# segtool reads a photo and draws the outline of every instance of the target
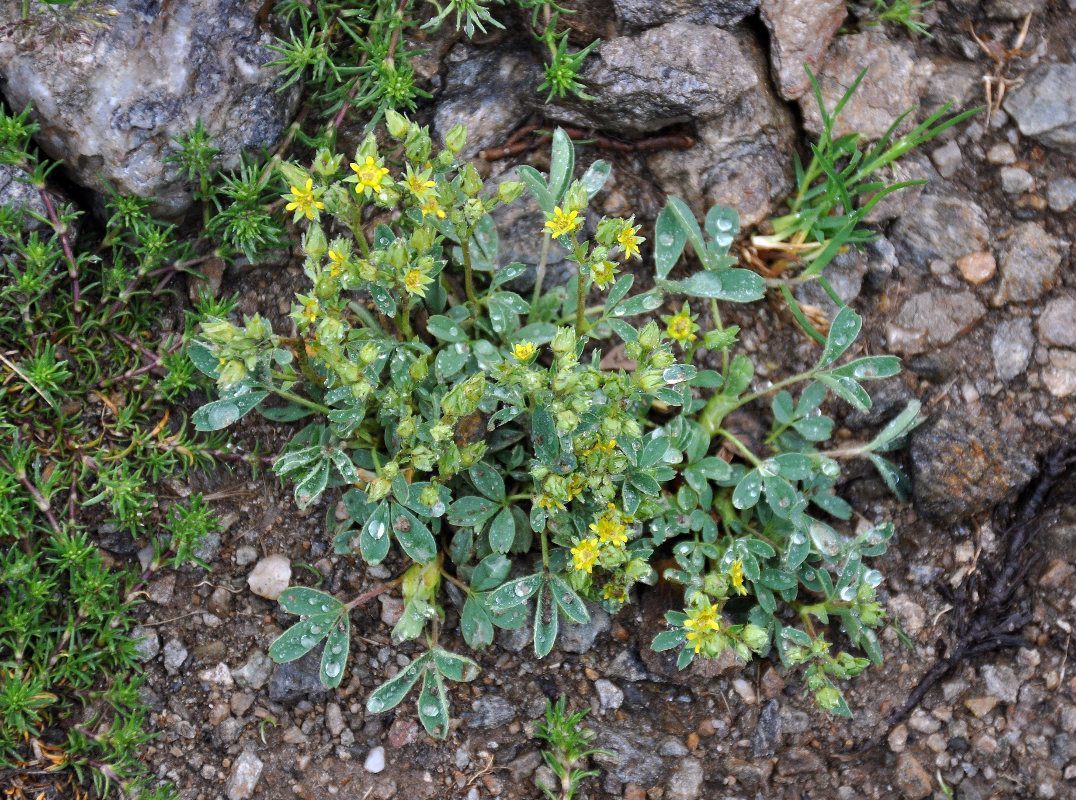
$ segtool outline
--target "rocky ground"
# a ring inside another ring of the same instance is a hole
[[[196,490],[207,493],[224,520],[224,532],[203,546],[210,571],[184,570],[155,579],[139,612],[152,725],[160,734],[144,757],[187,798],[534,798],[536,780],[551,781],[531,733],[547,699],[566,694],[571,708],[589,708],[597,745],[617,754],[594,759],[602,775],[585,783],[581,796],[693,800],[697,798],[943,798],[946,785],[961,799],[1076,797],[1076,670],[1068,664],[1076,582],[1076,482],[1064,474],[1024,527],[1011,525],[1021,489],[1037,486],[1044,458],[1076,434],[1076,282],[1072,243],[1076,238],[1076,9],[1070,0],[938,0],[927,12],[934,38],[913,38],[894,25],[840,33],[845,5],[825,0],[602,1],[578,3],[577,36],[605,39],[583,73],[597,100],[543,107],[533,91],[541,65],[529,45],[509,32],[475,45],[435,37],[419,71],[435,97],[420,112],[441,133],[459,121],[471,127],[471,154],[501,145],[523,124],[557,121],[632,140],[667,134],[693,137],[694,147],[631,153],[582,148],[580,161],[603,157],[615,164],[611,188],[597,199],[599,213],[635,213],[648,224],[670,191],[702,210],[717,201],[737,205],[746,224],[762,221],[791,186],[791,153],[819,120],[797,65],[811,62],[831,105],[863,65],[872,70],[843,117],[849,129],[880,135],[897,112],[918,103],[920,119],[952,96],[959,108],[984,104],[984,76],[1004,102],[943,135],[903,162],[899,177],[929,177],[929,185],[904,191],[875,211],[881,238],[862,253],[845,255],[829,269],[834,285],[866,318],[863,352],[901,354],[908,371],[883,385],[871,415],[836,412],[842,439],[862,439],[915,396],[928,414],[905,453],[915,504],[898,504],[868,470],[852,470],[841,491],[868,520],[894,519],[899,538],[879,564],[884,602],[915,646],[908,649],[888,630],[885,667],[866,672],[846,689],[852,720],[825,717],[804,697],[798,679],[767,661],[677,670],[648,647],[669,601],[659,585],[613,619],[595,609],[589,626],[568,631],[543,662],[511,631],[478,656],[482,677],[452,690],[455,721],[446,742],[428,739],[407,702],[392,714],[368,715],[364,696],[408,661],[410,645],[390,646],[389,631],[401,609],[387,596],[356,609],[350,675],[336,692],[321,689],[315,663],[271,664],[265,650],[292,620],[253,591],[269,566],[290,573],[291,581],[354,594],[395,573],[392,561],[371,569],[333,553],[324,531],[332,500],[297,513],[290,490],[268,473],[226,472],[163,485],[161,505]],[[759,366],[755,380],[775,379],[811,363],[815,354],[777,302],[730,310]],[[240,310],[282,320],[302,279],[298,266],[279,263],[226,272],[219,290],[240,293]],[[236,150],[285,118],[294,98],[267,100],[269,88],[245,85],[234,105],[256,102],[264,110],[234,140]],[[236,432],[236,444],[273,454],[290,433],[281,426],[248,416]],[[957,663],[895,728],[886,724],[923,677],[956,652]],[[38,75],[33,52],[0,47],[8,102],[21,103],[12,75]],[[534,260],[514,226],[541,227],[525,214],[499,220],[508,260]],[[153,170],[114,166],[137,190],[165,196],[172,211],[189,202],[181,187],[135,185]],[[1004,574],[1013,535],[1029,532],[1022,555],[1038,555],[1027,575]],[[548,157],[540,148],[508,160],[478,161],[491,177]],[[50,128],[56,149],[93,121],[70,116]],[[128,162],[155,140],[138,135],[110,146]],[[102,539],[117,562],[147,556],[135,544]],[[1028,13],[1031,21],[1020,53],[1011,50]],[[968,652],[969,630],[981,633],[982,652]],[[826,311],[827,298],[806,292],[799,298]],[[749,412],[735,421],[748,435],[757,422]],[[458,639],[458,621],[450,608],[445,634]],[[1015,634],[1019,646],[992,649]],[[997,603],[1012,588],[1012,606]]]

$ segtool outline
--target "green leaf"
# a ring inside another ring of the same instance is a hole
[[[211,402],[196,410],[191,418],[197,431],[212,431],[221,429],[233,424],[248,413],[269,395],[266,391],[249,391],[230,398],[226,398]]]
[[[900,468],[886,459],[873,453],[865,454],[875,466],[889,489],[901,500],[905,499],[909,489],[907,477]]]
[[[616,317],[620,317],[633,316],[650,312],[657,310],[662,305],[662,296],[660,292],[652,291],[630,297],[618,306],[613,312]]]
[[[551,578],[551,591],[558,607],[562,610],[566,617],[576,624],[586,624],[590,618],[585,605],[577,593],[573,590],[562,576],[554,574]]]
[[[512,335],[511,341],[514,343],[529,341],[537,345],[549,343],[557,332],[557,327],[551,323],[539,322],[522,327]]]
[[[502,508],[493,520],[489,532],[490,547],[497,553],[507,553],[511,548],[515,537],[516,529],[514,518],[509,508]]]
[[[789,425],[795,417],[793,401],[791,395],[786,391],[782,390],[774,398],[771,404],[772,411],[776,422],[782,425]]]
[[[686,641],[686,631],[681,628],[665,631],[658,634],[654,639],[651,645],[651,649],[659,652],[671,649],[681,645]]]
[[[696,256],[704,266],[708,267],[708,254],[703,241],[702,232],[690,208],[679,198],[672,196],[668,196],[665,208],[670,210],[678,222],[686,238],[691,244]]]
[[[480,649],[492,644],[494,635],[493,625],[486,610],[480,601],[473,595],[468,595],[461,617],[461,630],[467,645],[474,649]]]
[[[418,703],[419,718],[428,733],[437,738],[445,738],[448,732],[449,714],[446,694],[440,673],[434,669],[427,669],[424,676],[422,689],[419,696]]]
[[[704,227],[707,233],[718,247],[721,254],[726,254],[741,226],[736,208],[726,206],[715,205],[707,213],[704,223]]]
[[[312,502],[319,497],[326,487],[329,475],[329,461],[323,458],[295,485],[294,495],[299,509],[305,509]]]
[[[639,454],[637,463],[640,468],[645,468],[657,465],[664,457],[669,447],[669,440],[663,436],[659,436],[646,442]]]
[[[335,611],[313,615],[297,623],[282,634],[270,645],[268,654],[276,663],[284,663],[296,660],[306,654],[327,636],[331,627],[337,620],[339,613]]]
[[[466,341],[467,337],[466,331],[455,321],[446,316],[440,315],[434,315],[429,318],[427,322],[427,329],[434,336],[442,341],[454,343]]]
[[[765,294],[765,282],[761,276],[749,270],[741,269],[728,269],[719,271],[704,271],[698,272],[675,284],[681,292],[693,297],[716,299],[739,303],[753,302],[762,299]]]
[[[552,216],[554,208],[556,204],[544,180],[538,171],[527,165],[517,168],[517,173],[520,179],[534,196],[540,208],[545,215]]]
[[[367,701],[366,706],[368,712],[375,714],[390,710],[399,704],[425,671],[427,663],[432,659],[431,653],[425,653],[405,667],[395,676],[387,681],[372,692]]]
[[[532,440],[537,458],[548,466],[556,462],[560,454],[560,443],[553,418],[547,409],[539,404],[534,410],[532,417]]]
[[[776,515],[783,519],[788,519],[796,505],[798,494],[793,486],[786,480],[779,476],[766,476],[763,481],[767,503]]]
[[[920,400],[911,400],[903,411],[890,421],[882,431],[864,448],[869,451],[887,449],[890,444],[908,433],[921,422],[917,419],[921,406]]]
[[[832,363],[844,353],[857,337],[862,327],[862,318],[850,307],[846,306],[840,309],[831,323],[823,353],[817,367],[822,368]]]
[[[448,521],[452,524],[459,526],[479,526],[492,517],[498,510],[499,504],[487,498],[474,495],[470,495],[456,499],[448,509],[447,514]]]
[[[811,416],[796,420],[791,427],[809,441],[819,442],[828,440],[831,436],[834,423],[831,418],[824,416]]]
[[[278,602],[281,608],[289,613],[299,615],[308,615],[338,611],[345,605],[331,595],[312,588],[297,586],[288,588],[278,597]]]
[[[606,314],[611,309],[615,307],[631,288],[634,282],[634,275],[628,274],[619,278],[607,294],[606,303]]]
[[[327,638],[320,665],[320,679],[323,685],[329,688],[336,688],[341,682],[349,654],[350,640],[350,622],[348,614],[344,611],[332,626]]]
[[[650,475],[644,472],[638,471],[632,471],[627,476],[628,482],[634,487],[645,494],[652,496],[658,496],[661,491],[660,484]]]
[[[772,590],[780,591],[795,588],[798,582],[796,576],[792,573],[788,571],[771,568],[763,568],[761,571],[759,581],[762,585]]]
[[[526,273],[527,269],[526,265],[518,262],[514,262],[503,267],[497,270],[491,280],[489,287],[491,291],[504,284],[514,280]]]
[[[604,161],[599,159],[592,163],[583,176],[581,180],[586,188],[588,199],[593,198],[604,185],[611,172],[611,166]]]
[[[830,371],[831,375],[851,378],[857,380],[870,380],[890,377],[900,372],[900,358],[890,355],[883,356],[872,356],[856,359]]]
[[[384,288],[374,283],[370,283],[367,287],[370,292],[375,305],[380,312],[388,317],[395,317],[397,309],[395,300],[391,294]]]
[[[682,254],[687,238],[683,228],[680,224],[675,213],[667,205],[661,210],[655,223],[654,244],[654,258],[657,277],[661,279],[666,278]]]
[[[492,589],[502,583],[507,576],[511,568],[511,560],[504,555],[498,553],[485,557],[475,568],[472,574],[470,582],[471,588],[477,591],[484,591]]]
[[[433,657],[439,672],[453,681],[462,682],[469,682],[479,675],[479,666],[469,658],[437,648],[433,652]]]
[[[730,365],[728,376],[722,393],[730,397],[738,397],[749,386],[754,374],[754,365],[750,358],[742,354],[736,356]]]
[[[757,469],[752,469],[741,478],[734,490],[732,497],[732,504],[739,509],[753,508],[757,503],[761,494],[763,483],[761,475]]]
[[[264,408],[260,408],[259,413],[265,418],[277,422],[289,422],[298,420],[312,415],[317,412],[309,408],[293,403],[289,403],[282,406]]]
[[[359,541],[360,552],[364,561],[371,565],[378,565],[387,555],[390,548],[389,524],[390,506],[389,502],[382,502],[374,511],[363,526],[360,534]]]
[[[542,583],[542,574],[532,574],[506,583],[487,596],[486,605],[493,613],[500,613],[521,605],[527,602],[538,590]]]
[[[822,373],[817,376],[818,380],[829,388],[837,395],[861,412],[865,412],[869,410],[872,404],[870,397],[867,393],[854,379]]]
[[[558,127],[554,132],[551,151],[550,166],[549,190],[555,204],[559,204],[562,200],[571,180],[574,169],[574,147],[570,139],[562,128]]]
[[[552,650],[558,633],[559,621],[559,614],[555,604],[548,595],[548,588],[543,581],[539,591],[535,611],[533,640],[535,652],[538,658],[543,658]]]
[[[485,461],[479,461],[467,473],[478,491],[490,499],[499,502],[504,502],[506,495],[504,481],[499,471]]]
[[[191,362],[199,371],[215,380],[219,378],[220,360],[206,344],[196,340],[187,342],[186,353]]]
[[[394,534],[401,547],[410,558],[420,564],[427,564],[433,561],[437,555],[437,543],[427,526],[408,510],[397,503],[391,503],[391,526]]]

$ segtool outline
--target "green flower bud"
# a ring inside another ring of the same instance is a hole
[[[653,393],[659,388],[665,385],[661,370],[655,369],[641,369],[637,374],[637,383],[640,389],[647,393]]]
[[[214,320],[201,323],[202,332],[207,339],[216,344],[224,344],[232,341],[238,332],[232,324],[224,320]]]
[[[566,353],[570,351],[574,352],[576,340],[574,332],[571,328],[559,328],[551,341],[550,346],[553,352],[558,355]]]
[[[438,468],[440,473],[444,478],[455,474],[460,470],[460,452],[458,447],[453,441],[449,441],[443,448],[437,462]]]
[[[385,498],[391,490],[391,485],[390,481],[382,477],[376,477],[367,486],[366,491],[368,502],[377,502]]]
[[[661,333],[656,323],[652,319],[639,333],[639,344],[647,350],[652,350],[660,345],[661,339]]]
[[[405,116],[390,108],[385,110],[385,116],[386,126],[390,135],[397,139],[402,139],[408,131],[410,127],[410,122]]]
[[[451,154],[457,154],[463,149],[466,144],[467,138],[467,129],[462,125],[457,123],[448,133],[445,138],[445,147]]]
[[[339,291],[339,285],[337,281],[326,273],[315,281],[315,295],[322,300],[327,300],[336,297]]]
[[[355,364],[349,361],[341,361],[335,368],[338,375],[341,379],[342,383],[347,384],[354,384],[359,378],[359,369]]]
[[[563,204],[566,209],[582,211],[587,207],[588,199],[588,193],[585,185],[580,179],[572,182],[563,199]]]
[[[272,332],[271,325],[263,318],[259,314],[255,314],[251,317],[245,319],[245,333],[248,338],[254,341],[263,341],[272,336]]]
[[[573,431],[578,426],[579,420],[577,415],[571,411],[565,410],[557,414],[556,423],[558,430],[565,432]]]
[[[423,445],[412,449],[411,454],[411,461],[413,466],[418,470],[422,472],[429,472],[433,470],[437,462],[437,458],[433,451]],[[433,505],[428,502],[427,505]]]
[[[477,442],[466,446],[460,452],[460,463],[463,468],[469,468],[478,462],[484,454],[486,449],[486,442]]]
[[[597,226],[595,239],[602,245],[610,248],[616,244],[617,237],[623,226],[623,221],[617,217],[611,219],[603,217],[599,222]]]
[[[320,319],[318,325],[318,341],[325,346],[337,346],[342,339],[344,332],[344,327],[341,321],[333,317],[326,316]]]
[[[746,646],[756,653],[760,653],[765,650],[769,643],[769,632],[764,628],[753,624],[749,624],[744,626],[740,634],[740,638]]]
[[[369,343],[364,345],[360,352],[360,358],[365,365],[369,365],[376,361],[379,356],[379,349],[376,345]]]
[[[390,266],[397,270],[401,271],[407,266],[410,261],[410,254],[407,246],[402,240],[396,239],[388,248],[386,252],[386,259]]]
[[[371,157],[376,160],[379,156],[377,146],[377,141],[375,136],[371,131],[364,139],[356,150],[355,157],[355,161],[362,165],[367,157]]]
[[[439,501],[439,492],[436,486],[432,485],[425,486],[420,493],[419,500],[422,505],[429,507],[431,507]]]
[[[658,350],[652,354],[651,362],[655,367],[663,369],[673,363],[675,359],[672,354],[665,350]]]
[[[438,443],[444,442],[452,437],[453,431],[452,426],[444,422],[440,422],[430,427],[430,435],[433,440]]]
[[[305,187],[307,180],[311,178],[310,174],[304,169],[288,161],[282,161],[278,167],[288,186],[301,187]]]
[[[314,259],[320,259],[324,256],[328,249],[328,244],[323,230],[320,225],[315,222],[311,222],[304,237],[303,244],[303,249],[304,253]]]
[[[414,165],[423,165],[428,161],[432,150],[432,141],[428,132],[428,128],[411,124],[407,133],[405,141],[405,157]],[[449,165],[453,159],[449,152]]]
[[[543,386],[544,381],[542,376],[532,371],[528,371],[522,376],[521,383],[524,389],[528,394],[532,394],[540,390]]]
[[[413,416],[408,416],[401,420],[397,425],[395,431],[398,436],[404,439],[408,439],[414,435],[416,431],[416,424]]]
[[[382,467],[381,472],[382,476],[389,479],[395,478],[400,472],[400,468],[398,463],[394,461],[389,461]]]
[[[357,400],[364,401],[369,397],[372,392],[372,387],[366,380],[357,380],[352,386],[352,396]]]
[[[469,227],[476,225],[486,213],[485,207],[480,199],[471,197],[465,204],[463,208],[463,215]]]
[[[475,167],[471,163],[467,163],[460,173],[460,188],[467,197],[474,197],[482,188],[483,182]]]
[[[713,596],[724,596],[727,594],[728,582],[725,576],[711,571],[704,576],[702,590],[706,594]]]
[[[243,380],[247,376],[247,371],[243,363],[237,360],[227,361],[220,371],[218,382],[218,387],[222,389],[226,389],[231,387]]]
[[[505,203],[511,203],[520,197],[524,189],[524,184],[516,181],[504,181],[498,185],[497,194],[498,199]]]
[[[734,325],[722,330],[714,330],[706,333],[703,340],[705,347],[710,350],[719,351],[727,349],[735,344],[740,328]]]
[[[440,152],[434,160],[435,165],[442,168],[449,168],[453,166],[455,162],[455,157],[450,150],[445,149]]]
[[[431,248],[435,240],[435,235],[431,228],[426,226],[422,226],[415,229],[410,238],[410,245],[417,253],[422,253]]]
[[[827,686],[820,689],[815,693],[815,698],[820,707],[828,711],[832,711],[840,705],[840,693],[836,688]]]
[[[328,178],[338,172],[343,158],[343,154],[334,154],[326,148],[321,148],[316,155],[312,167],[314,171],[324,178]]]
[[[416,381],[420,381],[425,378],[428,373],[428,357],[425,354],[410,364],[408,371],[411,378]]]
[[[367,260],[363,259],[357,263],[357,272],[361,280],[369,282],[373,282],[377,276],[377,271],[375,266]]]

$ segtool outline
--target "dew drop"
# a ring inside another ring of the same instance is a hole
[[[767,459],[760,464],[758,468],[760,474],[764,476],[771,477],[777,475],[779,469],[777,464],[771,459]]]
[[[371,537],[376,540],[380,540],[384,536],[386,528],[385,523],[377,521],[371,525],[370,532]]]
[[[529,587],[524,583],[519,583],[514,587],[514,592],[517,596],[522,597],[528,595],[529,591]]]
[[[814,580],[815,574],[813,570],[808,569],[803,571],[803,578],[809,581]]]
[[[343,651],[342,645],[336,644],[331,649],[331,653],[334,655],[338,655]]]
[[[672,247],[675,243],[675,235],[668,233],[662,233],[658,238],[658,244],[663,247]]]
[[[573,599],[571,595],[567,593],[563,593],[561,600],[565,605],[572,603]]]
[[[428,717],[432,717],[439,716],[439,712],[440,710],[438,706],[434,704],[428,704],[423,707],[422,711],[424,715]]]
[[[467,351],[467,347],[465,343],[461,342],[455,344],[455,351],[459,354],[465,354]]]
[[[853,371],[854,376],[859,379],[867,379],[877,377],[877,372],[871,365],[857,365]]]
[[[662,301],[660,296],[655,294],[653,295],[647,295],[643,302],[644,308],[647,310],[652,310],[656,309],[661,305]]]
[[[328,612],[330,607],[326,604],[322,604],[321,609],[322,612]]]
[[[459,330],[457,327],[453,326],[448,329],[449,336],[450,335],[454,337],[458,335],[459,334]]]
[[[791,543],[796,546],[802,546],[806,542],[806,538],[801,532],[795,532],[791,537]]]
[[[847,586],[839,591],[839,597],[844,601],[850,601],[854,599],[856,594],[855,586]]]
[[[732,222],[729,218],[721,217],[716,220],[716,228],[720,231],[727,231],[731,230],[732,226]]]
[[[300,643],[303,647],[308,648],[312,647],[316,643],[317,639],[312,636],[305,635],[300,638]]]
[[[730,246],[733,240],[732,234],[720,233],[714,238],[715,243],[722,248],[726,248]]]
[[[431,507],[431,515],[434,517],[438,517],[442,516],[446,512],[446,508],[445,504],[439,500]]]
[[[334,661],[325,665],[324,670],[325,673],[328,677],[333,678],[340,674],[341,668],[340,664]]]
[[[383,707],[383,704],[381,700],[377,698],[371,698],[368,702],[368,709],[373,713],[377,713],[381,711]]]
[[[322,627],[319,625],[313,625],[310,629],[311,633],[316,635],[322,633]]]
[[[316,598],[312,597],[308,600],[309,605],[314,606],[312,605],[316,605],[317,601]]]
[[[880,571],[872,569],[866,571],[864,574],[863,579],[866,584],[872,587],[876,587],[882,582],[882,575]]]
[[[790,500],[786,497],[781,497],[778,502],[779,507],[784,508],[788,508],[790,504]]]

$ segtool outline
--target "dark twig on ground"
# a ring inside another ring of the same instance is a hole
[[[1033,546],[1043,512],[1048,509],[1052,491],[1076,466],[1076,439],[1071,439],[1046,457],[1038,476],[1013,507],[1000,507],[996,516],[997,527],[1001,530],[1002,546],[995,557],[980,562],[953,591],[945,584],[938,585],[939,592],[953,608],[951,642],[947,655],[941,656],[916,685],[903,705],[888,718],[877,734],[855,748],[855,752],[864,752],[884,741],[895,726],[907,718],[931,689],[969,659],[981,654],[1019,646],[1025,642],[1021,630],[1031,620],[1029,592],[1019,590],[1027,585],[1026,577],[1039,558],[1039,551]]]

